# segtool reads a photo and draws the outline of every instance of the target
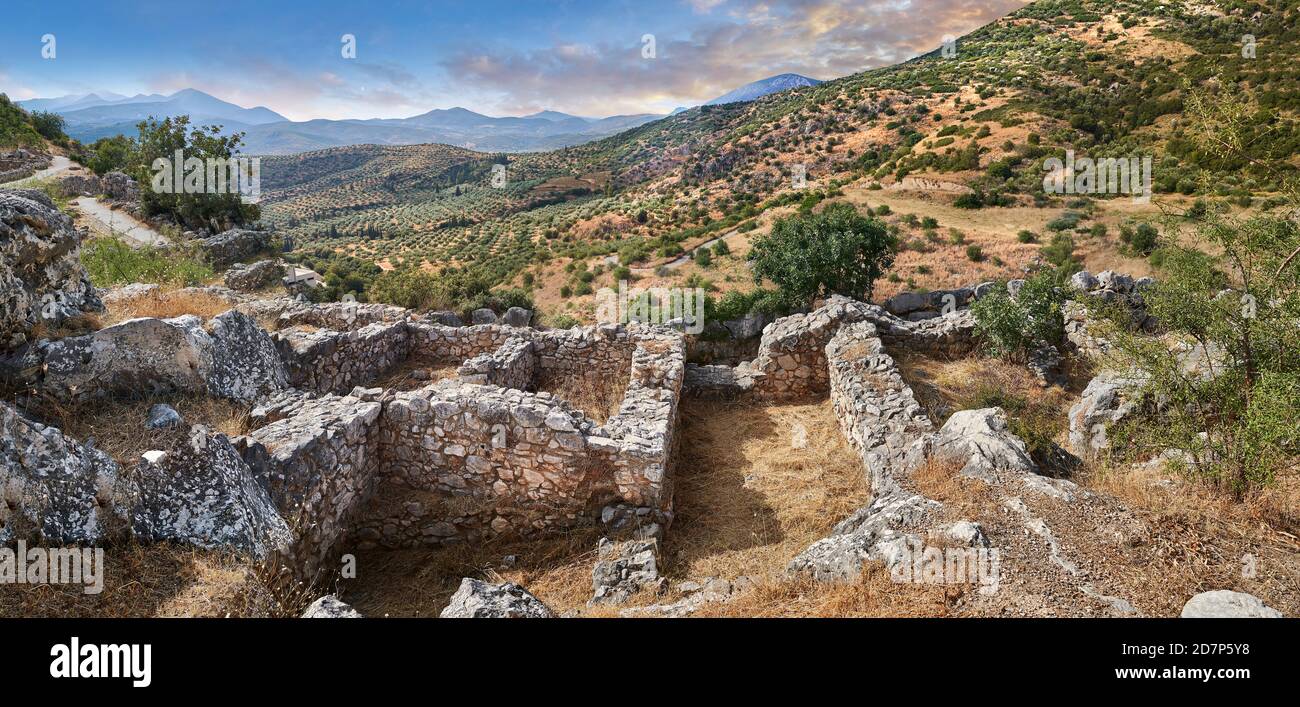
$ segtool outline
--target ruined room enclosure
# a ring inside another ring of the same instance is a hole
[[[329,571],[332,556],[351,551],[373,567],[394,563],[389,554],[442,546],[531,541],[601,526],[605,535],[667,525],[671,515],[670,463],[683,370],[684,347],[680,335],[654,328],[609,326],[547,331],[499,325],[448,326],[391,308],[343,305],[302,308],[279,315],[274,340],[287,366],[291,390],[253,410],[250,438],[272,464],[292,470],[284,480],[305,479],[319,488],[285,488],[290,496],[304,499],[303,518],[326,518],[333,527],[318,530],[301,545],[315,569]]]

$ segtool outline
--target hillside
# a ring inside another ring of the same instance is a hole
[[[543,275],[551,258],[587,259],[621,251],[624,264],[651,268],[700,242],[748,221],[766,209],[837,193],[869,205],[913,195],[904,205],[963,213],[950,208],[962,192],[971,191],[959,207],[985,207],[991,216],[1008,207],[1024,208],[1034,232],[1062,214],[1067,201],[1041,193],[1043,159],[1071,150],[1099,156],[1155,155],[1155,194],[1240,198],[1274,191],[1277,184],[1251,166],[1196,153],[1185,134],[1181,115],[1186,88],[1212,85],[1236,87],[1258,117],[1252,146],[1296,164],[1300,141],[1295,119],[1300,102],[1296,7],[1280,0],[1236,3],[1222,11],[1192,2],[1162,4],[1141,0],[1041,0],[959,39],[956,58],[944,58],[938,50],[904,63],[746,102],[696,108],[582,146],[512,157],[507,188],[495,191],[466,181],[452,204],[433,199],[392,172],[373,193],[356,196],[356,209],[309,222],[297,218],[309,196],[274,192],[265,214],[304,243],[327,244],[378,259],[402,258],[435,266],[475,260],[499,273],[518,268],[509,263],[538,262]],[[1034,259],[1039,247],[1004,243],[1017,233],[977,222],[963,237],[1000,257],[964,266],[947,279],[993,276]],[[570,190],[563,201],[520,211],[502,203],[522,204],[550,179],[553,184],[597,174],[609,176],[607,188]],[[1093,200],[1095,209],[1114,212],[1097,220],[1109,227],[1137,215],[1118,201]],[[924,258],[941,262],[943,245],[905,221],[892,220],[905,238],[926,236],[938,250]],[[1242,58],[1240,37],[1254,33],[1268,61]],[[466,225],[446,225],[429,232],[445,205],[457,209]],[[811,191],[806,193],[789,187],[794,166],[805,165]],[[900,277],[932,287],[956,282],[929,282],[920,263]],[[304,163],[335,159],[330,150],[299,158]],[[1092,244],[1102,258],[1117,258],[1112,244]],[[1201,169],[1213,175],[1209,185],[1197,181]],[[347,154],[383,149],[358,147]]]

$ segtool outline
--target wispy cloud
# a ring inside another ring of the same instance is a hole
[[[655,59],[643,59],[639,31],[576,49],[568,44],[528,51],[488,53],[464,51],[444,61],[449,73],[482,90],[495,93],[506,109],[523,111],[551,108],[580,114],[661,111],[679,104],[708,100],[745,83],[779,73],[791,72],[827,79],[904,60],[938,47],[946,34],[962,35],[1028,3],[1024,0],[889,0],[868,3],[861,0],[735,0],[727,6],[726,18],[700,27],[685,39],[658,38]],[[691,0],[694,8],[707,11],[721,4],[710,0]]]

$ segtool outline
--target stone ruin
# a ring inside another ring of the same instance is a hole
[[[939,541],[948,547],[988,548],[991,529],[953,514],[916,484],[916,470],[935,460],[951,462],[961,476],[984,484],[1009,526],[997,529],[1012,566],[1047,568],[1071,615],[1134,615],[1137,611],[1115,588],[1083,568],[1050,524],[1064,512],[1098,530],[1103,542],[1140,543],[1145,528],[1128,510],[1069,481],[1043,475],[998,408],[957,412],[941,428],[927,418],[890,352],[915,351],[943,357],[967,356],[977,344],[969,306],[981,289],[893,298],[883,307],[834,296],[816,310],[764,324],[752,358],[733,366],[687,364],[694,340],[666,327],[603,325],[551,331],[527,327],[528,313],[467,327],[449,313],[419,313],[377,304],[314,305],[287,299],[257,300],[223,288],[208,288],[232,309],[205,322],[196,316],[133,319],[83,336],[31,340],[40,319],[33,303],[52,300],[58,318],[101,307],[77,259],[75,232],[50,204],[34,194],[0,192],[0,250],[40,267],[5,271],[0,311],[5,350],[0,372],[15,402],[0,402],[0,541],[94,544],[128,536],[275,557],[304,581],[331,575],[339,555],[351,549],[419,547],[482,541],[497,534],[531,539],[585,525],[602,525],[606,531],[593,572],[593,603],[618,603],[658,585],[657,544],[672,523],[673,460],[681,395],[773,403],[830,398],[844,436],[861,458],[874,497],[790,562],[787,572],[829,582],[854,581],[870,562],[897,570],[909,548]],[[133,465],[123,466],[94,447],[24,414],[23,396],[38,395],[69,404],[142,392],[190,392],[238,401],[251,408],[248,434],[230,437],[181,421]],[[1103,446],[1106,427],[1130,412],[1139,383],[1103,371],[1071,414],[1071,445],[1082,455]],[[466,579],[443,616],[552,616],[552,612],[522,587]],[[1125,301],[1139,323],[1141,284],[1118,276],[1079,274],[1077,289]],[[702,601],[723,600],[740,585],[709,583],[676,605],[636,609],[639,615],[687,615]],[[550,391],[559,380],[564,390],[601,390],[619,401],[606,420]],[[1234,596],[1201,597],[1188,615],[1273,611]],[[1105,344],[1089,334],[1085,314],[1063,344],[1087,351]],[[327,617],[358,615],[335,597],[324,597],[306,615]],[[1032,597],[1043,577],[1036,571],[1010,580],[1011,591]],[[150,286],[131,286],[114,297],[147,296]],[[394,373],[407,369],[405,385],[388,384]]]
[[[136,393],[192,392],[253,404],[249,434],[230,438],[186,425],[130,469],[3,404],[5,485],[16,502],[2,519],[10,537],[21,533],[49,543],[96,542],[126,532],[148,540],[172,540],[204,547],[229,547],[261,557],[277,551],[304,580],[316,577],[346,548],[415,547],[484,539],[494,535],[533,537],[586,524],[633,525],[659,535],[672,519],[671,457],[684,369],[684,342],[674,331],[649,327],[604,326],[548,331],[502,325],[452,326],[393,307],[359,304],[311,305],[285,299],[250,302],[205,322],[196,316],[133,319],[87,335],[32,342],[8,356],[3,369],[15,387],[69,404]],[[599,423],[566,400],[539,388],[559,378],[591,389],[620,385],[621,402],[609,418]],[[448,365],[455,375],[410,391],[368,386],[414,359],[421,365]],[[272,317],[284,328],[269,334],[251,316]]]

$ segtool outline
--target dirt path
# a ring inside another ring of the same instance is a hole
[[[0,187],[19,187],[30,186],[33,182],[61,176],[72,171],[73,163],[69,158],[57,155],[52,158],[50,166],[34,173],[29,177],[1,184]]]
[[[115,211],[91,197],[82,196],[73,201],[84,217],[93,222],[88,225],[100,235],[115,235],[123,238],[135,246],[157,246],[169,244],[169,239],[125,212]]]

